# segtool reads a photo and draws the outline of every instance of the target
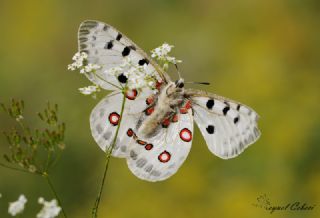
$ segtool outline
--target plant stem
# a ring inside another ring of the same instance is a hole
[[[49,178],[49,173],[48,175],[45,171],[42,175],[46,180],[55,198],[58,202],[59,206],[61,207],[63,216],[66,218],[67,218],[66,212],[65,211],[61,203],[61,201],[56,191],[55,190],[55,189],[52,182],[51,181],[50,176]]]
[[[14,167],[8,166],[2,163],[0,163],[0,167],[1,166],[5,168],[21,172],[33,174],[40,174],[38,173],[34,173],[27,170]]]
[[[109,82],[102,77],[96,73],[93,74],[99,79],[105,82],[114,87],[118,89],[122,89],[122,87],[120,87],[114,84]]]
[[[64,217],[67,218],[66,212],[62,206],[61,201],[54,187],[52,182],[51,181],[48,173],[44,172],[42,173],[37,171],[35,172],[31,172],[26,170],[13,167],[5,165],[6,164],[0,163],[0,167],[1,166],[5,168],[21,172],[33,174],[38,175],[40,175],[45,178],[51,190],[55,197],[55,198],[58,202],[60,207],[61,207],[62,211]]]
[[[106,158],[105,167],[103,176],[99,192],[95,202],[94,206],[92,210],[92,218],[97,218],[98,216],[98,210],[101,199],[102,194],[104,186],[107,173],[111,156],[112,156],[112,152],[116,144],[117,138],[119,131],[121,123],[123,116],[124,109],[126,98],[124,91],[123,90],[123,98],[121,110],[120,115],[120,119],[117,127],[115,136],[111,145],[108,149],[107,151]]]

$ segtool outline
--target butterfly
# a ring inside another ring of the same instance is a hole
[[[116,143],[112,153],[112,156],[126,159],[129,168],[136,177],[149,181],[162,181],[176,173],[179,168],[186,159],[191,147],[193,136],[194,120],[199,128],[211,152],[220,158],[227,159],[236,157],[259,138],[260,134],[257,124],[259,116],[254,110],[244,104],[213,94],[203,91],[185,88],[183,78],[173,82],[167,73],[141,49],[127,37],[110,25],[98,21],[88,20],[81,23],[78,32],[78,41],[79,51],[88,54],[87,62],[101,66],[94,74],[90,73],[87,74],[88,79],[102,88],[113,91],[100,101],[92,111],[90,117],[90,125],[93,138],[103,151],[107,151],[110,147],[115,136],[117,135]],[[154,73],[159,77],[159,81],[153,86],[157,92],[151,89],[129,90],[123,93],[118,88],[125,86],[128,80],[125,74],[115,76],[110,74],[108,69],[121,65],[125,57],[130,57],[132,61],[140,66],[144,66],[144,71]],[[118,125],[119,125],[123,94],[126,98],[126,102],[123,110],[120,127],[116,135]]]

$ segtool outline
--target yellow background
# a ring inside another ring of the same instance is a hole
[[[319,113],[320,87],[320,4],[318,0],[270,0],[266,1],[246,0],[193,0],[149,0],[126,1],[122,0],[69,0],[16,1],[0,0],[0,102],[8,102],[12,96],[26,100],[26,119],[36,125],[34,113],[42,109],[48,99],[59,104],[62,119],[67,123],[66,141],[67,148],[52,175],[69,217],[89,217],[102,175],[104,164],[104,154],[94,142],[89,129],[89,114],[98,101],[78,94],[77,88],[90,84],[81,74],[67,71],[66,67],[77,50],[77,28],[84,19],[96,19],[114,25],[147,52],[165,42],[175,45],[174,56],[184,61],[179,68],[187,81],[211,82],[211,86],[197,87],[240,101],[254,108],[261,116],[259,124],[262,134],[260,140],[238,157],[227,161],[219,159],[209,152],[199,130],[195,129],[195,139],[188,158],[176,175],[164,182],[150,183],[137,179],[128,169],[124,160],[112,159],[100,210],[100,217],[162,217],[206,217],[320,217],[320,118]],[[0,168],[0,192],[3,196],[0,200],[0,217],[7,217],[8,202],[16,200],[21,192],[30,200],[22,217],[34,217],[40,208],[36,201],[39,195],[51,200],[52,196],[42,178]],[[317,207],[311,211],[277,211],[271,215],[266,211],[253,206],[257,197],[266,193],[272,204],[279,205],[301,201]],[[0,131],[6,130],[13,125],[0,113]],[[2,136],[0,149],[1,155],[7,150],[7,145]],[[177,74],[170,74],[174,79]]]

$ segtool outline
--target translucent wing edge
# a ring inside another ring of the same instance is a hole
[[[221,100],[219,101],[225,102],[225,101],[233,103],[235,105],[230,105],[231,107],[236,105],[240,105],[246,108],[250,111],[255,114],[255,118],[253,120],[254,124],[252,130],[253,134],[250,134],[248,139],[243,143],[241,143],[234,153],[227,155],[229,156],[222,155],[216,152],[208,146],[208,149],[214,154],[219,157],[223,159],[230,159],[238,156],[251,145],[255,143],[260,137],[261,136],[261,132],[258,127],[257,123],[260,118],[260,117],[256,112],[255,110],[244,104],[225,97],[219,96],[219,95],[200,90],[190,89],[186,89],[186,96],[191,99],[194,97],[206,97]],[[197,119],[194,119],[204,138],[206,142],[207,143],[208,143],[203,131],[201,130],[200,125],[196,120]],[[207,110],[206,110],[209,114],[211,112]],[[196,111],[193,112],[196,113]]]
[[[100,24],[104,25],[107,28],[111,28],[118,32],[120,34],[121,34],[124,39],[136,48],[136,51],[142,56],[147,59],[150,63],[155,69],[162,79],[164,83],[168,83],[171,80],[168,74],[164,72],[162,68],[151,58],[137,45],[133,42],[127,37],[115,28],[112,26],[103,22],[95,20],[84,20],[80,25],[78,31],[78,51],[81,52],[89,52],[83,48],[85,44],[86,43],[82,41],[82,38],[89,34],[91,29],[95,28],[96,27]]]

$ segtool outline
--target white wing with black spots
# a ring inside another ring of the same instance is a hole
[[[119,122],[120,117],[123,98],[123,94],[120,92],[113,92],[100,101],[91,113],[90,118],[90,125],[92,134],[94,139],[99,146],[102,150],[107,151],[112,144],[114,139]],[[112,155],[116,157],[126,157],[126,155],[131,138],[127,136],[127,131],[131,128],[134,130],[142,112],[144,111],[147,106],[145,101],[148,96],[152,94],[152,91],[146,89],[139,93],[135,90],[128,91],[126,94],[126,99],[125,106],[116,143]]]
[[[187,157],[191,147],[193,135],[193,121],[192,112],[190,109],[187,114],[179,114],[179,118],[177,122],[171,124],[166,128],[162,128],[160,132],[155,136],[147,139],[141,139],[141,141],[137,141],[133,139],[130,145],[127,160],[128,166],[134,175],[141,179],[154,182],[164,180],[175,174]]]
[[[161,77],[165,83],[170,77],[153,61],[135,44],[129,39],[113,27],[102,22],[96,21],[88,20],[81,23],[78,33],[78,40],[79,52],[84,52],[88,54],[88,63],[96,64],[102,67],[96,71],[96,74],[91,73],[87,74],[88,78],[94,83],[108,90],[115,90],[126,84],[127,78],[122,74],[116,77],[110,73],[109,69],[121,65],[126,57],[130,58],[134,64],[147,65],[145,70],[151,73],[155,73]]]
[[[219,157],[225,159],[236,157],[259,138],[260,132],[257,125],[257,121],[259,117],[255,111],[248,107],[240,103],[212,94],[203,94],[192,97],[192,102],[194,113],[194,118],[207,144],[210,151]]]

